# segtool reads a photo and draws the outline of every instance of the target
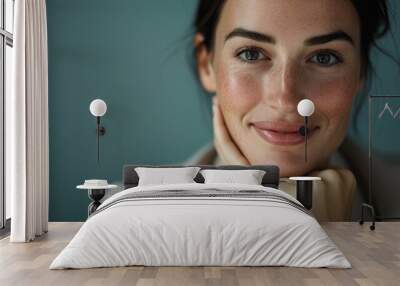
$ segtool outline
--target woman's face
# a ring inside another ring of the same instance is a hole
[[[202,80],[205,88],[216,94],[228,130],[234,142],[251,164],[272,164],[280,166],[281,176],[300,175],[322,166],[343,141],[346,132],[353,99],[362,86],[360,46],[360,30],[358,14],[350,0],[227,0],[221,14],[216,30],[214,49],[208,54],[211,72],[203,74]],[[304,156],[304,139],[296,131],[304,122],[304,118],[297,114],[297,105],[303,99],[311,99],[315,105],[315,112],[309,119],[308,159],[306,164]]]

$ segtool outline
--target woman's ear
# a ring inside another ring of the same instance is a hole
[[[365,76],[362,76],[359,80],[357,91],[358,92],[362,92],[360,91],[364,88],[365,80]]]
[[[194,40],[194,44],[197,48],[196,51],[197,69],[200,80],[205,90],[211,93],[216,93],[216,83],[214,69],[212,63],[212,53],[208,51],[204,43],[204,38],[202,34],[196,33]]]
[[[364,86],[366,82],[366,79],[368,75],[368,73],[366,69],[362,67],[361,70],[360,76],[357,89],[357,92],[361,92],[362,90],[365,86]]]

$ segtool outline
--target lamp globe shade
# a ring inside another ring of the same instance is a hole
[[[103,116],[106,112],[107,110],[107,106],[106,104],[103,100],[99,99],[94,99],[90,104],[90,111],[94,116],[99,117]]]
[[[315,109],[314,103],[310,100],[308,99],[304,99],[300,101],[297,107],[297,110],[300,115],[304,117],[309,116],[310,116],[314,113]]]

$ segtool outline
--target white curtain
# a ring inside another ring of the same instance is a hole
[[[11,188],[11,231],[10,242],[28,242],[48,231],[48,182],[49,178],[48,161],[48,75],[46,6],[45,0],[15,0],[14,35],[14,56],[15,62],[14,71],[13,94],[5,99],[7,107],[6,114],[6,176],[7,186]]]

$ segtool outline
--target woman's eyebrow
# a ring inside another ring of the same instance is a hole
[[[263,42],[267,42],[273,44],[277,43],[273,36],[254,31],[252,31],[242,28],[235,28],[235,29],[228,34],[227,34],[225,38],[225,42],[234,37],[242,37],[251,39],[257,41]]]
[[[340,40],[349,42],[352,45],[354,45],[354,42],[350,35],[349,35],[345,32],[341,30],[339,30],[334,32],[322,35],[317,36],[310,38],[305,41],[305,45],[309,46],[312,45],[316,45],[328,43],[328,42],[336,40]]]
[[[276,39],[272,36],[258,32],[249,30],[242,28],[235,28],[233,31],[226,35],[224,43],[225,42],[234,37],[242,37],[251,39],[256,41],[274,44],[276,43]],[[345,32],[341,30],[337,30],[337,31],[326,34],[315,36],[306,40],[304,43],[308,46],[315,45],[324,44],[335,40],[339,40],[346,41],[353,45],[354,45],[353,39]]]

